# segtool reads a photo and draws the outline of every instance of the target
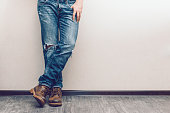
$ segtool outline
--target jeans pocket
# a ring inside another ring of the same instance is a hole
[[[68,7],[72,8],[70,7],[77,1],[75,0],[67,0],[68,2],[67,3]]]

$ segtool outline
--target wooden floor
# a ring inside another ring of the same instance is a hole
[[[34,98],[30,95],[20,95],[16,96],[0,96],[0,113],[170,113],[170,96],[142,96],[137,95],[137,96],[131,95],[133,96],[123,95],[101,95],[103,96],[97,95],[83,95],[67,96],[63,96],[63,105],[60,107],[50,107],[47,102],[43,108],[39,107],[39,105]]]

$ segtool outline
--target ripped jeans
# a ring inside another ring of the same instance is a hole
[[[74,49],[77,38],[78,32],[79,22],[77,22],[77,15],[76,13],[75,18],[74,22],[72,18],[73,16],[73,9],[70,7],[77,1],[75,0],[37,0],[37,9],[41,27],[41,35],[43,51],[45,64],[45,69],[43,75],[40,76],[38,80],[39,81],[39,85],[45,85],[51,88],[54,87],[58,87],[62,88],[63,86],[62,81],[63,83],[62,74],[62,70],[64,69],[65,65],[69,58],[72,54],[73,49]]]

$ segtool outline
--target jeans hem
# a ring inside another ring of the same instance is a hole
[[[60,87],[62,90],[62,86],[52,86],[55,87]]]
[[[50,88],[51,88],[51,86],[45,83],[39,83],[39,85],[44,85]]]

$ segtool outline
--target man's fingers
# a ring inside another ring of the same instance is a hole
[[[81,12],[79,12],[79,22],[81,17]]]
[[[80,22],[81,15],[80,11],[79,14],[79,20]]]
[[[73,14],[73,20],[74,22],[76,12],[74,9]]]
[[[73,22],[75,19],[75,15],[77,18],[77,22],[80,21],[81,13],[82,12],[74,8],[73,9]],[[77,15],[76,16],[76,14],[77,14]]]
[[[79,20],[79,16],[80,18],[79,12],[77,12],[77,23]]]

